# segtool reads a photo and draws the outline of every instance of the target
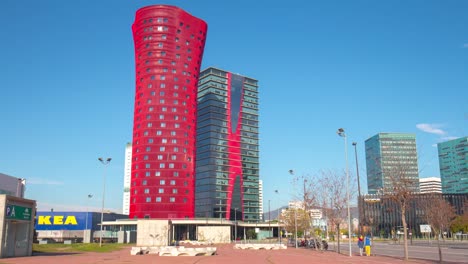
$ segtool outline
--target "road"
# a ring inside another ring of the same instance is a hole
[[[441,245],[442,254],[444,262],[461,263],[468,263],[468,243],[464,242],[448,242]],[[418,241],[413,241],[413,245],[408,245],[409,259],[421,259],[435,261],[439,260],[438,250],[436,242]],[[374,242],[372,249],[372,254],[383,256],[387,256],[400,258],[404,258],[404,251],[403,242],[399,243],[381,242]],[[341,252],[347,254],[349,248],[349,244],[346,240],[344,243],[340,243]],[[358,255],[359,249],[358,251],[357,242],[353,242],[352,247],[353,255]],[[334,250],[336,245],[332,242],[330,245],[330,250]]]

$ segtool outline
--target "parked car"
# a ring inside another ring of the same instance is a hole
[[[51,238],[43,238],[38,240],[40,244],[41,242],[45,243],[44,242],[48,244],[56,243],[57,241],[55,239]]]

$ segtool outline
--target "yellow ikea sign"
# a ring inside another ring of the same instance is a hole
[[[75,216],[62,216],[56,215],[54,216],[38,216],[38,225],[78,225],[77,221]]]

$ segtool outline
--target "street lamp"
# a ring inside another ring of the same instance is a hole
[[[359,206],[359,202],[361,198],[360,182],[359,169],[358,165],[357,148],[357,142],[353,142],[352,145],[354,146],[355,152],[356,167],[358,190],[358,209],[360,218],[360,220],[362,216],[362,220],[364,216],[363,214],[361,215],[361,206],[363,210],[364,209],[364,205]],[[362,234],[362,221],[359,220],[359,233]]]
[[[271,232],[271,234],[268,236],[272,237],[272,232],[273,233],[271,229],[271,216],[270,201],[271,201],[269,198],[268,203],[268,210],[269,222],[268,220],[269,224],[269,232]]]
[[[101,214],[101,218],[100,237],[100,247],[102,247],[102,242],[103,224],[103,215],[104,209],[105,193],[106,173],[106,169],[105,170],[104,168],[103,178],[103,188],[102,203]],[[111,158],[104,159],[101,157],[97,159],[104,165],[104,167],[105,169],[109,163],[110,163],[111,159]]]
[[[298,248],[297,239],[297,206],[295,206],[294,210],[294,214],[295,222],[294,220],[295,226],[295,247]],[[294,171],[292,169],[288,171],[291,175],[294,175]],[[305,200],[304,203],[305,205]],[[305,193],[304,194],[305,196]]]
[[[278,222],[277,220],[278,228],[278,237],[279,243],[281,246],[281,239],[280,224],[280,205],[277,210],[278,210]],[[277,190],[275,190],[275,193],[279,195],[279,191]]]
[[[350,207],[349,202],[350,198],[349,185],[350,185],[349,178],[348,158],[347,147],[347,137],[343,128],[339,128],[337,132],[339,136],[344,138],[345,152],[346,167],[347,187],[347,191],[346,189],[347,194],[347,198],[348,228],[348,233],[349,239],[348,237],[349,247],[349,254],[350,258],[352,256],[351,245],[351,224]]]
[[[88,198],[86,204],[86,213],[85,228],[85,232],[83,238],[83,242],[85,242],[85,236],[86,233],[88,229],[88,202],[90,198],[92,198],[93,195],[92,194],[88,194],[87,197]],[[88,241],[90,240],[88,239],[86,239],[86,241]],[[86,242],[87,243],[89,242]]]

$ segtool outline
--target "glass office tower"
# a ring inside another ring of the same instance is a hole
[[[464,137],[444,142],[438,144],[439,166],[443,193],[449,193],[453,194],[460,193],[468,193],[468,137]]]
[[[404,177],[415,183],[410,188],[415,192],[419,192],[419,181],[418,160],[416,148],[416,139],[414,134],[398,133],[379,133],[365,141],[368,193],[375,194],[384,190],[390,190],[392,185],[391,180],[392,175],[398,173],[400,177]]]
[[[132,28],[135,48],[136,82],[131,171],[130,202],[130,218],[159,218],[164,219],[193,218],[194,214],[195,144],[196,136],[196,96],[198,79],[205,43],[207,24],[203,21],[174,6],[156,5],[138,9]]]
[[[208,68],[200,73],[198,89],[197,123],[196,182],[195,213],[197,217],[218,218],[243,220],[249,222],[256,222],[260,220],[259,210],[260,206],[259,199],[259,156],[258,87],[257,80],[215,68]]]

